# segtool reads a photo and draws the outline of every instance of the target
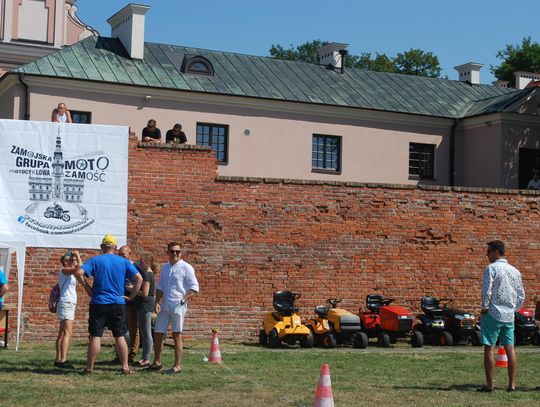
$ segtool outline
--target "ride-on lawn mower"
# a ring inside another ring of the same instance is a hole
[[[414,325],[414,332],[418,332],[421,333],[427,343],[436,344],[447,346],[452,346],[454,342],[453,337],[446,329],[446,325],[443,315],[443,309],[440,305],[440,302],[449,301],[446,299],[439,300],[430,296],[424,296],[421,300],[421,308],[424,313],[417,316],[421,323]]]
[[[315,345],[327,348],[333,348],[338,344],[351,344],[356,348],[366,348],[368,344],[368,337],[362,330],[360,317],[350,312],[336,307],[343,299],[331,298],[326,300],[329,306],[319,306],[315,307],[316,317],[307,321],[305,325],[313,332]]]
[[[530,344],[531,343],[536,346],[540,345],[540,335],[538,331],[534,317],[534,312],[522,307],[515,314],[514,331],[515,339],[515,343],[518,345]]]
[[[440,299],[438,304],[442,304],[443,308],[442,312],[445,323],[445,330],[449,332],[452,336],[454,345],[461,344],[465,344],[470,341],[473,346],[481,346],[481,334],[477,326],[476,316],[472,313],[467,312],[449,307],[452,300]]]
[[[275,291],[273,298],[273,304],[275,311],[267,314],[263,322],[263,328],[259,333],[259,343],[264,346],[268,345],[272,348],[276,348],[281,346],[282,342],[292,345],[299,341],[301,347],[308,348],[313,347],[313,335],[311,331],[308,327],[301,323],[301,317],[295,313],[299,310],[295,305],[296,299],[300,298],[301,294],[289,291]]]
[[[363,330],[369,338],[377,338],[379,346],[387,347],[391,344],[396,343],[398,338],[405,337],[411,333],[411,345],[414,347],[423,347],[423,338],[420,333],[412,332],[413,318],[412,313],[404,307],[394,305],[390,305],[394,300],[382,296],[377,294],[371,294],[366,296],[366,308],[369,310],[365,312],[360,312],[360,316]]]

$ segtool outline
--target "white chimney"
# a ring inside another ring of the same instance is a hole
[[[115,38],[119,38],[125,48],[132,59],[144,59],[144,42],[145,20],[145,13],[149,10],[149,6],[130,3],[107,20],[111,27],[111,37]]]
[[[508,88],[509,82],[510,81],[498,80],[492,83],[498,87],[504,88]]]
[[[339,52],[345,50],[349,44],[335,43],[330,43],[317,49],[319,56],[320,60],[320,64],[325,65],[330,65],[335,68],[336,67],[342,67],[342,59],[346,52]]]
[[[519,71],[514,73],[515,77],[515,88],[518,89],[524,89],[530,82],[535,81],[539,81],[540,79],[540,73],[536,73],[521,71]]]
[[[480,84],[480,75],[479,70],[485,65],[477,63],[471,62],[465,64],[453,67],[458,71],[459,77],[459,81],[464,82],[468,82],[472,84]]]

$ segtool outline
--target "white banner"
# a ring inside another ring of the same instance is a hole
[[[99,248],[103,234],[115,235],[120,245],[126,242],[127,216],[128,150],[128,128],[123,126],[89,125],[10,120],[0,120],[0,240],[21,240],[31,247]]]

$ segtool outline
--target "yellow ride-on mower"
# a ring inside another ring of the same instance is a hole
[[[315,345],[327,348],[333,348],[338,344],[351,344],[356,348],[366,348],[368,345],[368,337],[362,330],[360,317],[344,309],[337,308],[337,304],[343,299],[331,298],[326,300],[329,305],[315,307],[316,318],[311,319],[306,322],[307,327],[313,332]]]
[[[313,335],[309,328],[302,324],[300,316],[295,313],[299,310],[295,305],[296,299],[300,298],[301,294],[289,291],[275,291],[273,298],[273,304],[275,311],[267,314],[263,322],[263,328],[259,333],[259,341],[260,345],[264,346],[268,345],[272,348],[279,348],[283,342],[289,345],[293,345],[298,341],[301,347],[310,348],[313,346]]]

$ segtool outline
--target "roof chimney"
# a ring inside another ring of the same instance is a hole
[[[144,41],[145,19],[145,13],[149,10],[149,6],[130,3],[125,7],[108,19],[107,21],[111,26],[111,37],[116,38],[120,40],[132,59],[144,59]]]
[[[504,88],[508,88],[508,86],[510,82],[508,81],[500,80],[496,80],[498,81],[493,82],[494,85],[498,87]]]
[[[540,79],[540,73],[536,73],[521,71],[519,71],[514,73],[515,77],[515,88],[518,89],[522,89],[526,88],[529,83],[535,81],[539,81]]]
[[[320,64],[325,65],[330,65],[335,68],[336,67],[343,68],[344,57],[346,54],[345,50],[349,44],[337,43],[330,43],[317,49],[318,54],[320,59]]]
[[[472,84],[480,84],[480,75],[479,70],[485,65],[477,63],[470,62],[465,64],[453,67],[458,71],[459,75],[459,81],[464,82],[468,82]]]

